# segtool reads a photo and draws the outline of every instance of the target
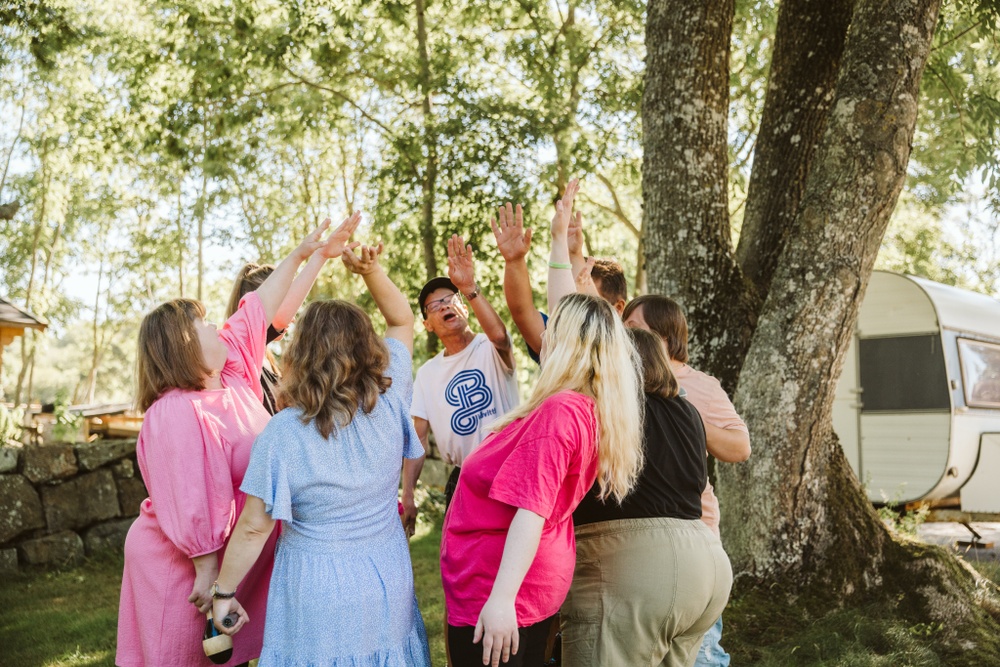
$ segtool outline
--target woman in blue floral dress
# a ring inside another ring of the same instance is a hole
[[[299,665],[405,667],[430,665],[425,628],[416,603],[408,544],[397,511],[397,487],[402,459],[424,454],[408,414],[412,390],[413,314],[406,299],[378,265],[382,246],[344,252],[344,263],[363,278],[387,324],[385,340],[376,337],[369,315],[351,303],[336,300],[311,303],[298,321],[293,341],[285,354],[278,402],[287,407],[274,416],[256,441],[241,489],[248,494],[247,504],[233,532],[214,591],[214,616],[219,620],[234,612],[240,617],[232,628],[219,628],[231,635],[248,623],[266,623],[260,667]],[[282,521],[265,618],[249,618],[233,594],[278,520]]]

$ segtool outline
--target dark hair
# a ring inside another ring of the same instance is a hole
[[[659,396],[665,398],[673,398],[679,394],[679,385],[673,372],[665,349],[663,340],[657,335],[649,331],[636,328],[629,328],[628,330],[642,363],[643,387],[645,393]]]
[[[628,300],[627,283],[624,272],[620,264],[614,260],[602,259],[596,259],[591,274],[600,295],[612,305],[616,304],[619,300],[624,302]]]
[[[623,320],[627,320],[636,308],[642,307],[642,316],[651,331],[660,336],[666,344],[669,357],[674,360],[685,364],[688,360],[688,325],[683,311],[678,303],[667,297],[655,294],[648,294],[633,299],[626,307],[622,315]]]
[[[236,277],[230,296],[226,312],[226,319],[232,316],[238,309],[240,301],[245,295],[258,289],[274,270],[274,265],[260,265],[251,262],[244,265]]]
[[[136,405],[140,411],[145,411],[163,394],[173,388],[196,391],[204,389],[204,381],[211,371],[206,365],[197,333],[194,326],[194,319],[205,317],[205,309],[201,303],[192,299],[176,299],[162,304],[145,316],[141,322],[138,341],[136,372]]]
[[[375,408],[378,397],[391,386],[391,378],[383,376],[390,360],[388,350],[384,342],[375,332],[368,314],[354,304],[341,300],[311,302],[297,322],[295,336],[282,358],[283,371],[278,394],[280,407],[301,407],[303,423],[313,421],[321,434],[326,438],[337,428],[347,427],[359,409],[368,414]]]

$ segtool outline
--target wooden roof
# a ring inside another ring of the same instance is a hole
[[[0,327],[21,329],[30,328],[41,331],[47,328],[48,324],[44,319],[36,316],[1,297],[0,298]]]

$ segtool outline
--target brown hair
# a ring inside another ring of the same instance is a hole
[[[251,262],[244,265],[237,275],[231,292],[226,311],[226,319],[232,316],[238,309],[240,301],[245,295],[258,289],[274,270],[274,265],[260,265]]]
[[[377,336],[367,313],[354,304],[341,300],[311,302],[297,322],[295,337],[283,356],[283,372],[278,393],[279,407],[300,407],[304,424],[313,421],[321,434],[328,438],[335,429],[347,427],[360,407],[367,415],[375,408],[378,397],[391,386],[391,378],[383,376],[389,361],[389,353],[383,340]]]
[[[614,260],[602,259],[596,259],[591,274],[601,296],[613,305],[619,301],[628,302],[627,283],[624,272],[620,264]]]
[[[197,333],[194,326],[194,319],[205,317],[205,309],[201,303],[192,299],[176,299],[162,304],[144,317],[140,326],[137,355],[136,374],[136,405],[140,411],[145,411],[164,393],[174,388],[197,391],[204,389],[204,379],[211,372],[205,363]]]
[[[629,334],[642,362],[643,389],[646,394],[651,394],[666,398],[676,397],[679,393],[679,385],[673,372],[665,349],[663,340],[657,335],[649,331],[636,328],[629,328]]]
[[[670,359],[683,363],[689,361],[688,350],[688,325],[683,311],[677,302],[665,296],[654,294],[649,294],[634,298],[626,307],[622,315],[623,320],[627,320],[637,307],[642,307],[642,315],[650,330],[660,336],[665,341]]]

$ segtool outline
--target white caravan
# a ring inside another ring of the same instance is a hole
[[[949,498],[960,494],[963,512],[1000,513],[1000,300],[920,278],[875,270],[870,281],[837,390],[833,413],[833,425],[850,463],[874,502],[904,502]]]

